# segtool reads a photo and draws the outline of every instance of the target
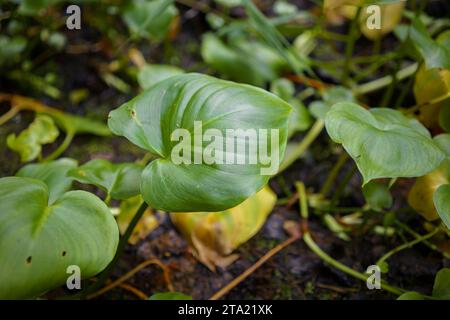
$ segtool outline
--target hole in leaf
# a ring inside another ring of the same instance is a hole
[[[63,251],[62,254],[63,257],[66,256],[66,251]]]
[[[30,264],[32,260],[32,256],[29,256],[26,260],[27,264]]]

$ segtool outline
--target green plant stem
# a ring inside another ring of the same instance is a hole
[[[356,166],[353,166],[345,175],[340,183],[337,188],[331,200],[331,205],[334,206],[335,206],[336,203],[338,203],[339,199],[344,191],[345,188],[348,184],[350,180],[356,172],[357,170]]]
[[[280,166],[278,173],[282,172],[284,170],[288,167],[300,157],[309,147],[315,140],[322,131],[324,127],[324,121],[319,119],[314,124],[304,138],[295,148],[283,161]]]
[[[325,182],[320,191],[320,192],[324,198],[331,188],[337,176],[341,169],[348,159],[349,155],[344,151],[340,156],[338,160],[333,167],[329,173],[329,174]]]
[[[326,253],[315,243],[310,234],[309,230],[303,230],[304,234],[303,234],[302,238],[307,246],[311,250],[321,258],[325,262],[329,264],[337,269],[350,275],[360,280],[367,281],[369,275],[361,273],[341,263],[334,259]],[[307,196],[304,185],[304,184],[300,182],[296,184],[298,189],[300,205],[300,213],[304,220],[307,221],[308,215],[307,200]],[[400,295],[406,291],[399,288],[389,285],[385,281],[381,281],[381,287],[386,290],[397,295]],[[307,226],[307,223],[303,224]]]
[[[379,265],[383,264],[383,263],[393,255],[403,250],[413,247],[413,246],[430,238],[437,234],[437,233],[442,230],[440,228],[436,228],[431,232],[423,236],[421,236],[412,241],[408,242],[396,247],[385,254],[378,260],[376,264]]]
[[[302,218],[307,219],[309,215],[308,208],[307,198],[305,186],[303,182],[296,182],[296,186],[298,194],[299,199],[300,211]]]
[[[326,253],[316,244],[312,238],[310,233],[306,232],[303,236],[303,240],[310,250],[311,250],[317,255],[325,262],[339,270],[355,278],[359,279],[363,281],[367,281],[369,275],[361,273],[345,265],[334,259]],[[407,291],[390,285],[385,282],[386,281],[381,281],[381,288],[392,293],[396,295],[400,295]]]
[[[403,223],[397,220],[396,222],[395,220],[395,224],[408,233],[417,239],[422,238],[423,236],[419,234],[410,228],[410,227]],[[450,255],[445,252],[444,252],[438,248],[435,244],[430,242],[427,240],[423,240],[423,244],[430,248],[430,249],[440,253],[441,254],[445,257],[445,258],[450,259]]]
[[[393,81],[392,75],[388,75],[377,79],[367,83],[359,85],[352,90],[355,95],[362,95],[378,90],[387,86]],[[397,72],[396,77],[397,81],[400,81],[414,74],[418,67],[418,63],[414,63],[402,69]]]
[[[12,106],[7,112],[0,117],[0,126],[2,125],[11,119],[19,112],[20,112],[20,108],[15,106]]]
[[[344,67],[342,75],[342,82],[343,84],[347,84],[348,82],[351,60],[353,53],[355,44],[358,34],[358,30],[359,18],[361,13],[362,7],[358,7],[356,14],[354,18],[351,23],[350,28],[349,34],[347,40],[345,51],[345,56]]]
[[[59,157],[69,146],[73,139],[75,135],[73,132],[67,132],[65,137],[63,141],[59,147],[49,155],[42,160],[42,162],[46,162],[51,161]]]
[[[97,281],[83,292],[81,294],[82,297],[85,297],[89,294],[94,292],[103,286],[113,271],[116,265],[122,256],[125,248],[132,233],[138,222],[149,206],[144,202],[143,202],[135,214],[122,237],[121,237],[114,257],[107,267],[100,275]]]

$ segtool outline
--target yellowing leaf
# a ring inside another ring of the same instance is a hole
[[[393,3],[379,4],[379,17],[380,27],[379,29],[375,28],[370,29],[369,26],[371,26],[371,21],[378,12],[370,10],[370,5],[363,8],[361,12],[360,23],[361,32],[370,40],[375,40],[381,37],[386,34],[390,33],[397,25],[400,21],[402,16],[406,1],[398,1],[400,2]]]
[[[425,65],[422,65],[417,72],[413,89],[414,94],[417,104],[423,105],[420,109],[419,120],[426,126],[430,128],[438,127],[439,123],[439,114],[441,109],[445,106],[450,108],[450,98],[434,104],[427,104],[428,102],[445,95],[450,92],[450,70],[440,68],[426,69]]]
[[[332,24],[341,24],[344,20],[344,18],[350,19],[354,19],[357,11],[357,7],[366,4],[361,10],[359,19],[361,32],[370,40],[375,40],[386,34],[390,33],[397,25],[400,22],[406,2],[402,1],[376,1],[354,0],[324,0],[324,11],[328,21]],[[374,28],[371,26],[376,26],[375,22],[379,22],[379,28]],[[377,7],[371,6],[375,4]]]
[[[137,243],[141,240],[146,238],[152,231],[158,227],[158,219],[154,216],[151,208],[147,208],[147,209],[137,224],[132,233],[128,241],[129,243],[133,245]],[[136,213],[140,205],[143,201],[142,197],[139,195],[120,202],[119,214],[117,218],[117,221],[119,228],[121,234],[125,233],[126,230],[135,213]]]
[[[442,134],[437,136],[433,139],[446,154],[448,156],[437,169],[421,177],[417,178],[415,183],[408,194],[408,201],[409,205],[425,218],[430,221],[435,220],[439,217],[433,198],[436,191],[442,185],[450,183],[450,134]]]
[[[59,132],[51,117],[44,115],[37,115],[35,119],[28,128],[24,130],[17,136],[13,134],[8,135],[7,140],[7,144],[10,149],[20,154],[21,160],[23,162],[31,161],[40,155],[42,149],[41,145],[53,142],[59,136]]]
[[[438,215],[433,202],[433,196],[438,187],[444,184],[450,183],[450,167],[447,160],[447,163],[442,165],[434,171],[424,176],[417,178],[415,183],[408,193],[408,201],[409,205],[425,218],[430,221],[438,219]]]
[[[210,269],[214,271],[216,266],[225,267],[233,262],[237,257],[237,255],[230,255],[236,248],[247,241],[259,231],[275,204],[276,200],[276,196],[270,188],[267,186],[237,206],[233,208],[220,212],[212,213],[204,212],[182,213],[172,213],[171,216],[172,221],[191,245],[194,249],[194,253],[197,258]]]

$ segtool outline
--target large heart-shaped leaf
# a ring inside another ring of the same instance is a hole
[[[259,88],[222,80],[199,74],[184,74],[167,79],[110,113],[108,125],[115,134],[124,136],[135,144],[160,157],[148,165],[144,170],[141,182],[141,192],[145,200],[151,207],[168,211],[220,211],[237,205],[263,187],[267,182],[270,174],[275,174],[284,153],[286,143],[288,119],[291,107],[279,98]],[[233,160],[245,158],[249,151],[233,147],[236,140],[255,144],[257,139],[259,150],[267,148],[273,167],[269,169],[261,160],[251,165],[249,160],[241,164]],[[218,145],[217,141],[206,143],[200,141],[202,134],[198,131],[210,132],[213,139],[223,137],[233,149],[223,150],[225,144],[220,142],[211,162],[195,161],[197,156],[201,158],[212,144]],[[176,129],[183,129],[189,136],[182,142],[192,145],[188,141],[195,141],[191,153],[186,151],[181,162],[173,162],[173,154],[181,142],[171,140]],[[260,137],[249,139],[247,129]],[[223,154],[233,161],[227,163]],[[234,135],[235,140],[229,136],[230,130]],[[263,131],[267,133],[267,137],[263,136]],[[201,127],[195,127],[200,123]]]
[[[171,213],[171,220],[180,231],[186,239],[194,248],[196,257],[211,270],[215,270],[215,265],[225,267],[234,261],[238,257],[235,255],[230,255],[236,248],[247,241],[256,234],[263,225],[274,206],[276,201],[276,196],[269,187],[265,187],[257,193],[236,207],[220,212],[213,213],[203,212],[181,213]]]
[[[421,176],[435,169],[445,158],[445,154],[432,139],[428,131],[415,119],[409,119],[394,109],[379,108],[367,110],[354,103],[338,103],[331,108],[326,117],[325,122],[328,133],[334,141],[341,144],[355,161],[363,177],[364,184],[375,178],[412,177]]]
[[[0,299],[11,299],[34,298],[47,291],[65,283],[69,275],[66,270],[68,266],[75,265],[80,268],[82,278],[92,277],[104,269],[112,259],[115,253],[118,242],[118,230],[117,225],[108,208],[98,197],[84,191],[69,191],[52,204],[48,205],[49,193],[47,185],[37,179],[18,177],[9,177],[0,179],[0,271]]]
[[[69,158],[63,158],[58,160],[46,163],[32,164],[27,165],[20,169],[15,176],[33,178],[43,181],[47,185],[49,192],[49,204],[51,204],[71,188],[72,184],[73,178],[65,176],[68,171],[77,167],[77,161]]]
[[[75,169],[73,169],[68,172],[68,176],[73,178],[81,183],[92,184],[104,190],[114,199],[126,199],[140,193],[140,178],[143,168],[142,166],[134,163],[126,163],[114,164],[104,159],[94,159]]]

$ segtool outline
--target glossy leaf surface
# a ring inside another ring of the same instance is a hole
[[[282,159],[286,143],[288,119],[291,109],[289,105],[277,97],[261,89],[218,79],[200,74],[186,74],[169,78],[110,113],[109,126],[115,134],[124,136],[138,146],[158,156],[156,160],[152,161],[144,170],[141,182],[141,192],[146,202],[153,208],[169,211],[185,212],[194,211],[220,211],[237,205],[261,189],[268,181],[270,173],[264,171],[268,167],[260,163],[250,164],[248,160],[243,164],[218,163],[223,153],[215,153],[212,165],[200,160],[200,164],[194,164],[194,157],[203,155],[209,143],[203,143],[185,154],[181,162],[174,163],[173,154],[180,142],[171,140],[174,129],[185,129],[192,136],[195,124],[201,121],[203,134],[209,129],[216,129],[216,133],[225,137],[228,129],[234,129],[237,139],[247,139],[244,130],[274,129],[279,135],[277,141],[275,135],[271,136],[278,147],[272,148],[272,143],[262,137],[260,147],[267,146],[270,155]],[[235,160],[244,156],[236,147],[227,154]],[[236,129],[242,129],[240,133]]]

